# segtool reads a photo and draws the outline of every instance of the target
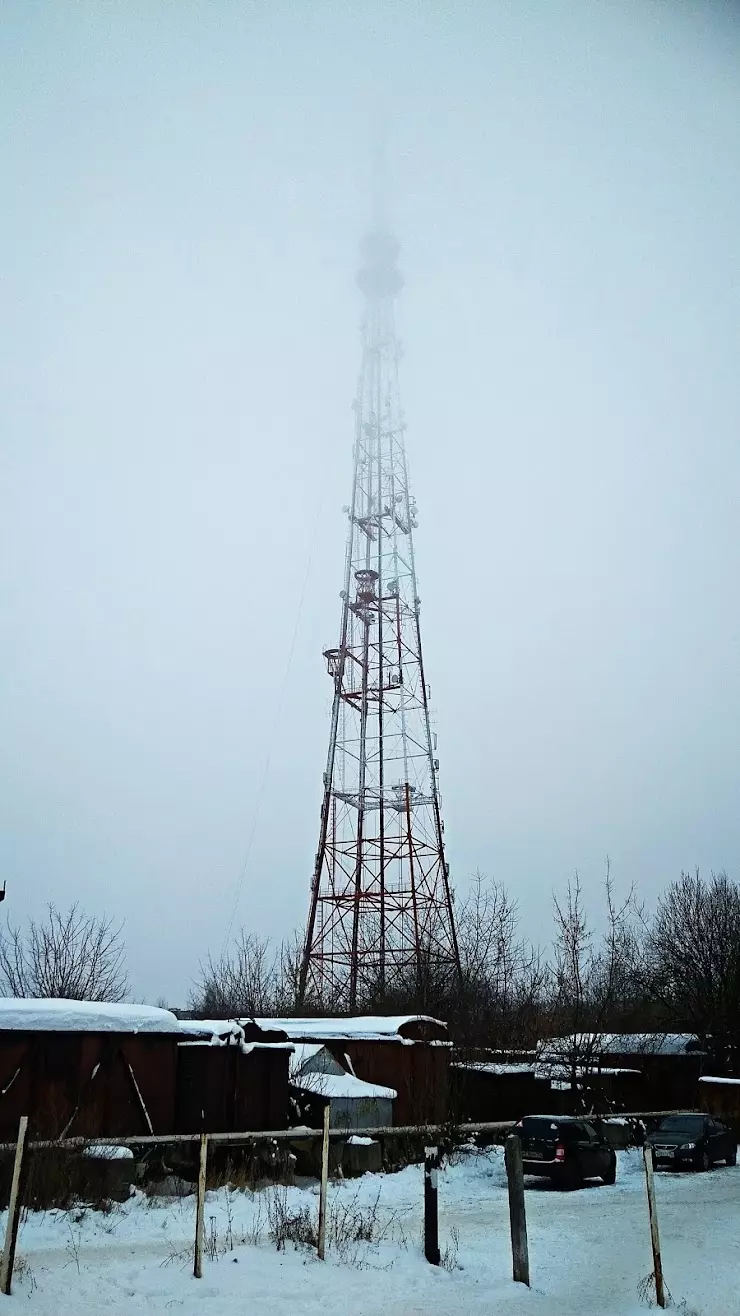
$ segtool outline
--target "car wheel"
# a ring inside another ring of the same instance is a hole
[[[701,1153],[697,1163],[697,1167],[700,1171],[705,1172],[711,1168],[711,1163],[708,1152],[705,1148]]]
[[[616,1173],[617,1167],[616,1162],[616,1158],[614,1158],[607,1171],[606,1170],[602,1176],[602,1180],[605,1185],[613,1185],[616,1180]]]
[[[737,1163],[737,1147],[735,1144],[733,1148],[729,1154],[726,1159],[726,1164],[729,1166],[735,1166]]]

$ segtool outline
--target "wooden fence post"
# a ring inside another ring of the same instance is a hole
[[[528,1247],[521,1140],[517,1135],[513,1134],[507,1137],[505,1144],[505,1162],[508,1187],[513,1273],[513,1280],[530,1286]]]
[[[424,1191],[424,1251],[426,1260],[431,1264],[440,1265],[440,1253],[438,1237],[438,1190],[439,1148],[435,1146],[425,1148]]]
[[[202,1279],[202,1266],[204,1235],[204,1219],[207,1163],[208,1145],[208,1135],[202,1132],[200,1142],[199,1174],[197,1188],[196,1225],[193,1274],[195,1278]]]
[[[21,1116],[19,1126],[10,1193],[5,1242],[0,1273],[0,1288],[3,1294],[10,1295],[19,1221],[22,1202],[22,1177],[23,1163],[28,1124],[28,1116]]]
[[[652,1250],[654,1267],[654,1275],[657,1305],[663,1309],[666,1304],[658,1222],[654,1182],[654,1154],[651,1146],[646,1142],[643,1148]]]
[[[323,1112],[322,1150],[321,1161],[321,1173],[319,1205],[318,1239],[317,1252],[318,1258],[323,1261],[325,1257],[326,1218],[327,1204],[328,1170],[329,1162],[329,1131],[331,1107],[328,1099]]]

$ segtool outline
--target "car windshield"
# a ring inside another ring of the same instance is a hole
[[[704,1118],[700,1116],[671,1116],[661,1120],[657,1130],[658,1134],[700,1136],[704,1130]]]

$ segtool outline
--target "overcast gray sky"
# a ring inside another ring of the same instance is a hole
[[[683,866],[740,872],[739,642],[740,346],[740,26],[736,5],[612,1],[428,2],[4,2],[0,19],[1,180],[0,507],[0,867],[14,918],[73,900],[125,920],[134,993],[182,1002],[201,955],[222,945],[257,816],[234,923],[279,936],[303,922],[316,839],[331,689],[320,651],[337,640],[361,303],[353,281],[357,245],[369,214],[375,141],[386,136],[391,212],[407,282],[399,308],[412,487],[419,505],[417,561],[452,877],[464,889],[476,867],[503,880],[518,897],[528,932],[546,940],[550,895],[577,867],[594,910],[607,852],[619,885],[635,880],[649,904]]]

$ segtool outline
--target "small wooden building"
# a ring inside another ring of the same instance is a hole
[[[83,1002],[71,1000],[0,998],[0,1138],[6,1141],[16,1138],[20,1116],[28,1114],[31,1137],[58,1138],[64,1136],[131,1136],[172,1131],[174,1121],[177,1045],[180,1035],[178,1020],[169,1011],[146,1006]]]
[[[330,1018],[264,1019],[253,1021],[259,1029],[279,1030],[286,1039],[298,1043],[319,1043],[327,1047],[339,1064],[365,1082],[394,1090],[397,1094],[393,1104],[393,1123],[397,1126],[443,1123],[448,1118],[449,1100],[449,1066],[451,1045],[445,1023],[427,1016],[374,1016]],[[250,1039],[250,1022],[244,1020],[245,1038]]]

